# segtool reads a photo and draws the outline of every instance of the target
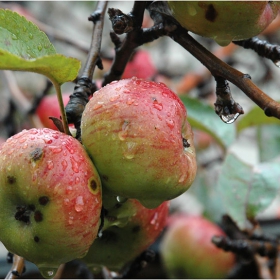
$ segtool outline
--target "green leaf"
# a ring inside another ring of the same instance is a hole
[[[44,32],[40,31],[38,27],[31,22],[26,20],[23,16],[9,10],[0,9],[0,70],[27,71],[38,73],[47,76],[52,82],[60,85],[66,82],[74,80],[77,76],[81,65],[80,61],[74,58],[64,56],[60,54],[56,54],[55,48],[50,42],[47,36]]]
[[[280,120],[276,118],[266,116],[264,112],[260,107],[256,106],[253,108],[240,119],[237,123],[237,132],[239,133],[244,129],[253,126],[269,124],[280,124]]]
[[[232,154],[228,154],[223,164],[219,178],[217,183],[217,187],[226,208],[227,212],[242,230],[248,228],[249,220],[267,208],[274,199],[279,189],[280,171],[280,162],[274,161],[262,163],[252,166],[242,162],[239,158]]]
[[[47,76],[51,80],[61,85],[62,84],[68,81],[72,81],[76,78],[81,64],[80,61],[74,58],[68,57],[58,54],[48,56],[44,56],[36,59],[28,60],[23,59],[8,52],[0,49],[0,70],[26,71],[35,72]]]
[[[40,31],[38,27],[28,20],[22,16],[13,11],[0,9],[0,48],[25,59],[29,59],[36,58],[47,55],[51,55],[56,53],[55,49],[44,32]]]
[[[213,107],[197,99],[186,96],[182,96],[181,99],[185,105],[187,109],[188,116],[188,120],[193,128],[197,128],[210,134],[217,142],[224,149],[230,146],[234,142],[236,133],[235,130],[235,126],[232,124],[226,124],[219,118],[215,112]]]
[[[280,155],[280,125],[278,124],[270,124],[272,125],[267,125],[259,126],[257,130],[258,137],[257,138],[259,154],[260,161],[267,161],[272,159]]]

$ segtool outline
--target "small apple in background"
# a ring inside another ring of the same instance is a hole
[[[206,278],[210,279],[215,278],[225,278],[235,264],[235,255],[218,248],[211,242],[213,235],[224,236],[225,234],[220,227],[201,216],[192,216],[184,214],[175,214],[169,217],[167,224],[167,229],[162,239],[160,247],[160,254],[162,261],[167,273],[170,278],[185,278],[202,279]]]
[[[280,5],[275,1],[168,1],[168,4],[175,19],[186,29],[196,34],[214,39],[219,44],[222,46],[227,46],[232,40],[241,40],[250,38],[259,34],[274,20],[278,13]]]
[[[91,269],[96,272],[104,266],[113,271],[118,272],[127,264],[132,261],[152,244],[157,238],[165,226],[169,208],[169,202],[165,202],[156,208],[154,209],[148,209],[142,206],[137,200],[129,199],[123,203],[117,203],[114,197],[115,204],[108,211],[106,208],[106,201],[109,198],[105,198],[105,209],[106,209],[104,230],[102,232],[102,236],[96,239],[92,245],[87,255],[82,259],[87,265]]]
[[[193,130],[194,136],[194,144],[197,151],[205,150],[206,149],[212,144],[214,140],[212,136],[209,134],[201,130],[195,129]]]
[[[145,79],[150,79],[154,77],[156,75],[157,71],[152,61],[151,56],[149,52],[145,50],[136,50],[134,54],[132,56],[130,60],[127,64],[123,73],[122,78],[123,79],[131,78],[135,76],[135,77]]]
[[[81,136],[82,142],[93,161],[98,171],[102,181],[102,186],[114,195],[126,198],[133,198],[139,200],[146,208],[154,208],[158,206],[164,201],[172,199],[184,193],[191,186],[196,174],[196,160],[192,130],[187,120],[186,108],[176,94],[163,84],[136,78],[115,81],[95,92],[84,110],[81,121]]]
[[[53,277],[59,265],[84,256],[97,235],[99,227],[102,200],[101,195],[101,185],[99,176],[91,161],[80,142],[74,138],[63,133],[46,128],[25,130],[8,139],[0,150],[0,240],[8,250],[36,264],[44,277],[48,278]]]
[[[49,119],[49,117],[53,117],[60,118],[61,115],[58,101],[57,96],[56,94],[52,94],[50,95],[46,95],[41,101],[36,109],[36,113],[44,127],[53,129],[54,130],[58,130],[51,119]],[[62,95],[64,106],[65,107],[69,101],[69,98],[70,94],[68,93],[63,93]]]

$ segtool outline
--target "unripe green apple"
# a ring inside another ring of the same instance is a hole
[[[99,176],[91,161],[80,142],[72,137],[60,132],[45,128],[24,130],[10,138],[5,142],[0,150],[0,240],[8,250],[36,264],[44,277],[53,277],[56,269],[61,264],[84,256],[97,235],[99,227],[102,200],[101,195],[101,185]]]
[[[241,40],[250,38],[259,34],[271,23],[278,13],[279,5],[276,1],[168,1],[168,4],[174,17],[183,27],[192,32],[202,36],[208,37],[213,39],[222,46],[227,46],[232,40]]]
[[[229,272],[235,265],[235,256],[232,252],[227,252],[215,246],[211,241],[213,235],[224,236],[225,234],[220,227],[201,216],[189,216],[185,214],[177,215],[179,214],[170,217],[167,223],[167,229],[163,237],[160,247],[160,254],[162,258],[162,261],[167,273],[170,278],[211,279],[225,278]]]
[[[156,239],[164,228],[169,208],[169,202],[163,202],[161,205],[154,209],[148,209],[143,206],[135,199],[129,199],[123,203],[118,203],[115,199],[115,204],[110,209],[106,211],[105,218],[105,228],[102,232],[102,236],[96,239],[90,248],[88,254],[82,259],[89,267],[95,271],[104,266],[113,271],[119,271],[127,264],[132,261],[152,244]],[[105,206],[106,204],[106,197],[105,199]]]
[[[187,120],[186,108],[177,95],[163,84],[134,78],[112,82],[94,93],[92,98],[87,104],[82,116],[81,125],[81,136],[83,144],[91,157],[100,175],[103,187],[108,189],[112,194],[126,198],[133,198],[139,200],[146,208],[155,208],[164,201],[172,199],[180,195],[190,187],[196,175],[196,160],[192,130]]]

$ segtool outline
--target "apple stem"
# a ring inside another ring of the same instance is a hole
[[[18,279],[22,274],[24,270],[25,266],[24,262],[25,262],[23,258],[15,254],[13,256],[13,262],[12,266],[10,270],[6,276],[5,279]]]
[[[65,133],[72,136],[70,132],[66,116],[66,114],[63,101],[61,90],[61,86],[57,83],[53,81],[54,86],[56,91],[57,96],[60,109],[60,110],[62,121],[64,132]]]

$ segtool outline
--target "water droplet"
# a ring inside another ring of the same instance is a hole
[[[280,60],[276,60],[272,62],[276,65],[274,66],[277,66],[279,69],[280,67]]]
[[[64,171],[65,171],[68,165],[66,160],[63,160],[61,163],[63,170]]]
[[[125,120],[122,125],[121,131],[118,134],[119,139],[122,141],[124,141],[126,138],[128,134],[129,123],[130,122]]]
[[[119,203],[123,203],[127,201],[127,198],[121,196],[117,196],[116,199]]]
[[[126,142],[123,148],[123,154],[125,158],[130,160],[133,159],[136,153],[137,145],[137,143],[133,142]]]
[[[169,128],[170,127],[172,130],[174,128],[175,124],[173,120],[167,119],[166,122]]]
[[[179,181],[179,183],[183,183],[186,178],[186,173],[183,173],[179,179],[178,183]]]
[[[55,152],[56,154],[61,152],[62,150],[63,149],[58,146],[50,146],[50,148],[54,154]]]
[[[123,90],[123,93],[131,93],[131,91],[127,89]]]
[[[23,28],[23,32],[26,32],[27,29],[24,25]]]
[[[236,114],[224,115],[220,115],[220,117],[222,120],[224,122],[228,124],[230,124],[234,122],[235,122],[235,121],[239,116],[241,114],[237,113]]]
[[[113,84],[118,83],[118,80],[114,80],[116,81],[113,81],[109,84]]]
[[[93,110],[96,110],[104,106],[102,105],[104,104],[96,104],[93,108]]]
[[[16,34],[12,34],[12,38],[13,40],[17,40],[18,38]]]
[[[72,170],[76,173],[80,172],[79,171],[79,165],[78,164],[73,157],[70,157],[71,164],[72,166]]]
[[[126,103],[129,105],[133,104],[135,100],[130,98],[129,98]]]
[[[47,138],[43,138],[44,142],[47,144],[51,144],[52,142],[52,140],[46,137]]]
[[[37,48],[40,52],[43,48],[41,44],[40,43],[37,47]]]
[[[157,223],[156,222],[158,218],[158,213],[155,213],[150,223],[151,224],[153,225]]]
[[[70,216],[68,220],[69,225],[70,224],[73,224],[74,217]]]
[[[50,161],[47,161],[47,168],[50,170],[52,170],[54,166],[54,164],[52,160],[48,160]]]
[[[153,105],[154,108],[160,111],[163,109],[163,106],[160,102],[159,104],[157,100],[154,100]]]
[[[26,142],[23,146],[23,149],[25,149],[29,146],[28,145]]]
[[[197,14],[197,10],[196,9],[193,5],[188,3],[189,4],[186,4],[187,11],[190,16],[195,16]]]
[[[76,199],[75,209],[77,212],[81,212],[83,209],[84,205],[83,198],[82,196],[78,196]]]
[[[78,177],[77,178],[76,176],[75,181],[77,185],[80,181],[80,178]]]
[[[28,37],[31,39],[33,39],[33,34],[31,33],[29,33]]]
[[[55,275],[57,271],[57,268],[53,268],[39,267],[39,270],[42,276],[47,279],[52,279]]]
[[[64,205],[68,205],[69,204],[69,200],[70,199],[66,198],[64,200]]]

